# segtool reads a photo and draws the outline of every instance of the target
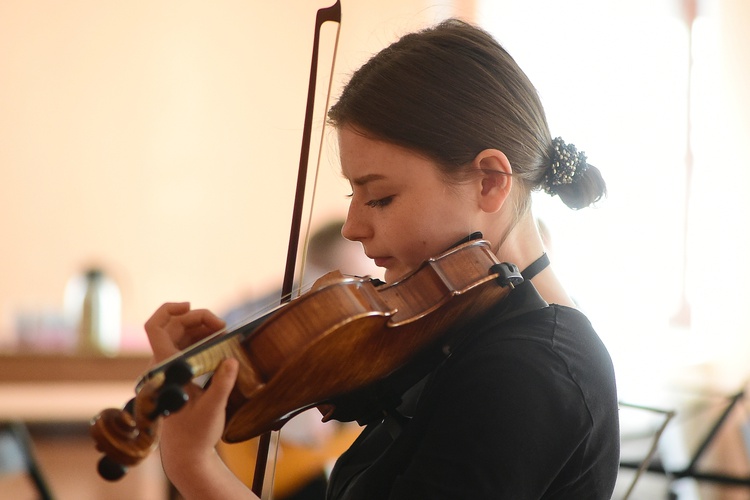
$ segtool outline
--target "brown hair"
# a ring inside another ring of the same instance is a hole
[[[518,200],[517,217],[528,211],[531,191],[542,187],[546,170],[552,163],[553,146],[543,107],[535,88],[510,55],[486,32],[460,20],[450,19],[434,27],[406,35],[374,56],[355,72],[336,103],[329,111],[329,120],[336,128],[348,125],[370,136],[421,152],[437,162],[445,173],[453,178],[460,178],[461,168],[471,162],[478,153],[487,148],[499,149],[509,158],[517,184],[521,183],[521,195]],[[557,189],[557,193],[570,208],[582,208],[600,199],[607,192],[604,182],[597,168],[588,166],[574,183]]]

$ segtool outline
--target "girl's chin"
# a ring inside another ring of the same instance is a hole
[[[386,269],[385,273],[384,274],[384,280],[388,283],[393,283],[397,282],[402,275],[402,274],[392,269]]]
[[[411,270],[399,267],[397,268],[387,268],[384,274],[384,278],[387,283],[394,283],[400,281],[412,272]]]

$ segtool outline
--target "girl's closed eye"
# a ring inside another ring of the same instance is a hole
[[[393,201],[394,195],[390,195],[392,196],[387,196],[382,198],[376,199],[366,202],[366,205],[373,208],[380,208],[384,207],[388,205]]]

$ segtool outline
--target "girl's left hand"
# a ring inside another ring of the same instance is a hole
[[[186,384],[184,388],[189,398],[185,406],[163,420],[160,447],[164,469],[170,479],[179,488],[182,484],[191,490],[191,484],[213,467],[219,459],[214,448],[222,436],[225,423],[225,410],[228,398],[236,380],[239,364],[236,359],[225,359],[214,373],[209,386],[204,389],[193,383]],[[146,323],[145,327],[154,355],[155,362],[160,362],[224,327],[224,321],[206,309],[191,310],[189,303],[168,303],[161,306]]]
[[[181,302],[177,303],[166,303],[158,308],[145,324],[145,328],[154,356],[155,361],[159,362],[185,349],[191,345],[223,328],[226,324],[223,320],[207,309],[190,309],[190,302]]]
[[[236,359],[231,358],[223,361],[214,373],[209,386],[204,390],[194,384],[188,384],[187,390],[189,399],[185,406],[177,412],[164,419],[160,446],[165,472],[177,484],[181,475],[192,475],[191,470],[203,468],[207,462],[218,459],[215,448],[221,438],[225,425],[225,410],[228,398],[236,380],[239,364]]]

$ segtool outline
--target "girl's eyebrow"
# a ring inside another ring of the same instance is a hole
[[[353,185],[359,186],[363,186],[371,182],[385,179],[385,176],[381,174],[369,174],[356,178],[351,181]]]

